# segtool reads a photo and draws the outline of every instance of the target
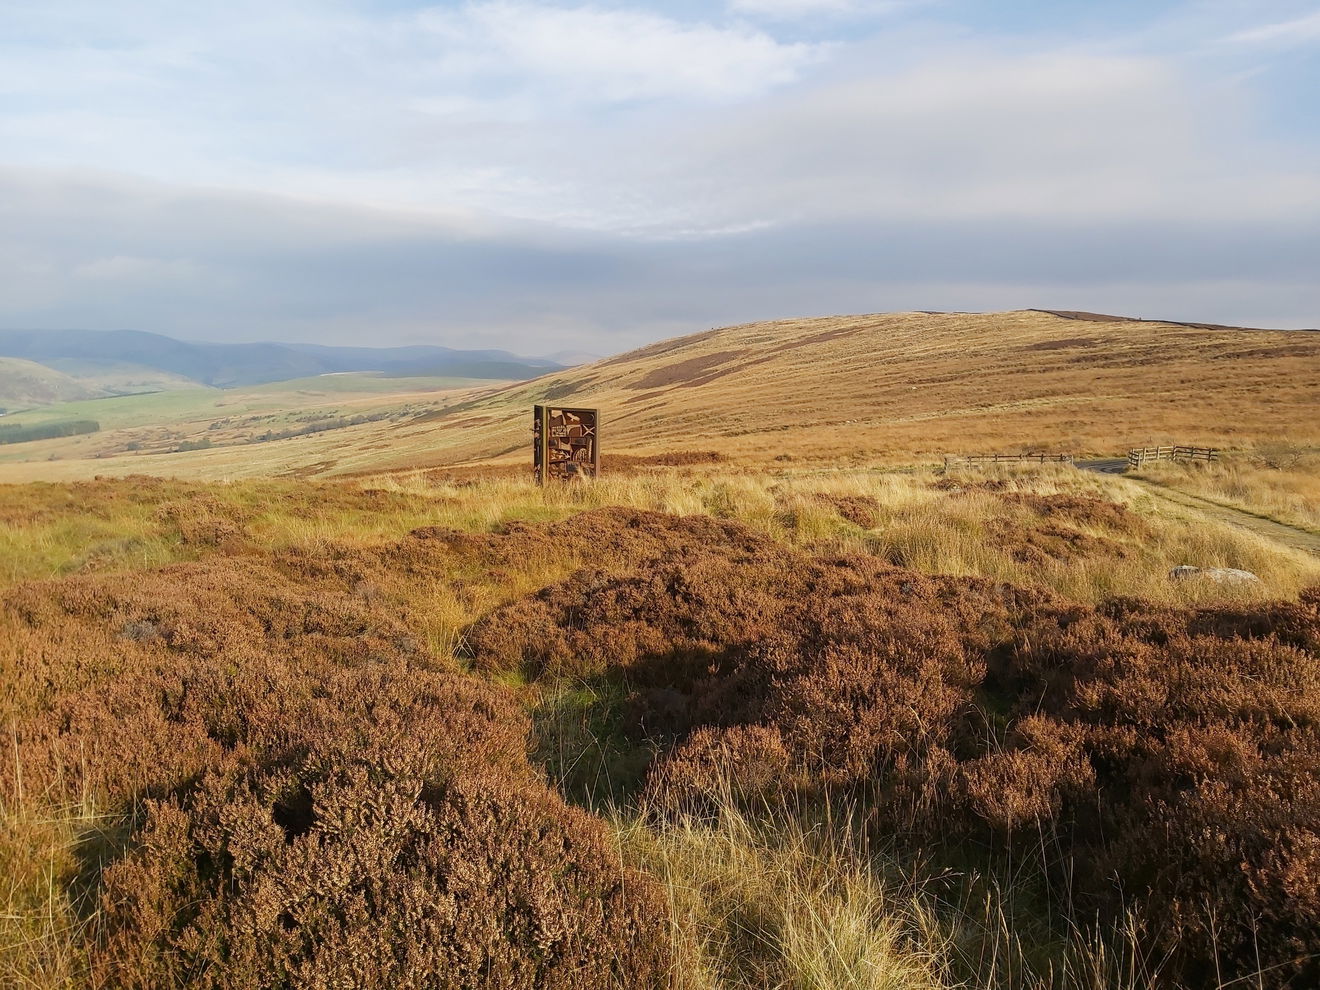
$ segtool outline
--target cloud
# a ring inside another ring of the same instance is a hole
[[[787,21],[810,17],[871,16],[889,14],[921,4],[924,0],[730,0],[729,9],[735,13],[774,20]]]
[[[1226,224],[1308,217],[1320,223],[1320,174],[1313,154],[1281,148],[1265,158],[1248,138],[1246,108],[1222,89],[1214,106],[1207,105],[1196,81],[1163,60],[1148,57],[1050,52],[1023,55],[966,47],[938,58],[851,73],[745,105],[734,114],[708,111],[661,120],[649,119],[614,133],[574,136],[572,155],[537,147],[539,174],[562,183],[556,204],[578,222],[660,237],[791,223],[863,218],[877,223],[982,219],[1107,222],[1117,217],[1154,224],[1211,218]]]
[[[0,215],[8,235],[0,245],[0,327],[142,328],[194,339],[431,342],[461,347],[498,346],[533,354],[573,347],[603,354],[660,337],[746,320],[902,309],[974,309],[1048,306],[1266,325],[1313,325],[1320,294],[1312,274],[1320,264],[1320,227],[1305,220],[1226,224],[1202,219],[1155,225],[1124,216],[1107,220],[914,218],[881,222],[863,217],[798,222],[690,240],[644,240],[611,233],[586,233],[546,224],[446,219],[287,198],[192,189],[89,173],[61,174],[0,170]]]
[[[1241,44],[1267,44],[1304,45],[1320,41],[1320,9],[1310,14],[1286,21],[1267,24],[1238,32],[1227,37],[1225,42]]]
[[[680,20],[638,8],[520,3],[507,0],[382,11],[350,2],[331,5],[305,0],[263,6],[252,0],[190,8],[188,13],[161,0],[130,0],[111,6],[71,0],[52,0],[47,4],[0,8],[0,149],[7,164],[62,168],[99,167],[158,178],[278,191],[307,191],[354,201],[544,213],[560,192],[523,158],[523,149],[581,127],[609,126],[608,116],[734,104],[764,96],[810,76],[833,51],[827,43],[779,40],[752,26]]]
[[[740,320],[846,311],[1046,305],[1250,323],[1314,323],[1319,306],[1320,166],[1301,139],[1262,139],[1254,86],[1155,45],[1090,47],[889,17],[879,31],[855,14],[893,12],[889,4],[817,0],[743,0],[738,11],[718,4],[689,17],[608,1],[576,6],[503,0],[422,7],[351,0],[180,6],[163,0],[55,0],[0,9],[0,149],[0,287],[0,325],[137,327],[199,338],[418,341],[603,353],[659,336]]]
[[[489,77],[492,73],[513,76],[594,104],[668,98],[728,100],[745,98],[794,81],[803,70],[821,58],[824,46],[805,43],[784,43],[747,26],[721,27],[703,23],[683,23],[648,11],[589,7],[567,8],[529,3],[495,2],[469,5],[456,12],[433,8],[419,15],[420,24],[444,47],[446,57],[466,72]]]

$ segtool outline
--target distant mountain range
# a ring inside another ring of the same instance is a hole
[[[91,395],[199,385],[227,388],[335,373],[372,371],[391,376],[435,376],[500,380],[526,380],[566,366],[555,360],[522,358],[501,350],[463,350],[437,346],[370,348],[287,343],[196,343],[142,331],[38,330],[0,330],[0,358],[22,359],[62,373],[59,387],[45,390],[67,394],[80,385]],[[24,393],[8,397],[9,403],[28,400],[42,393],[31,379],[38,373],[23,365]],[[18,366],[12,366],[8,377],[17,378]]]
[[[557,361],[521,358],[501,350],[461,350],[437,346],[372,348],[283,343],[202,343],[183,341],[159,334],[138,331],[38,330],[0,330],[0,356],[20,358],[44,364],[67,359],[83,363],[115,362],[163,371],[215,387],[250,385],[337,372],[376,371],[395,376],[439,376],[496,379],[525,379],[564,367]]]

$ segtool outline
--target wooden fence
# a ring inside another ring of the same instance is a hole
[[[1053,463],[1071,463],[1075,456],[1071,454],[1023,453],[1017,454],[944,455],[944,469],[961,466],[982,466],[990,464]]]
[[[1146,463],[1161,461],[1176,461],[1195,460],[1214,461],[1218,460],[1219,452],[1217,448],[1174,445],[1172,446],[1146,447],[1129,450],[1127,454],[1128,466],[1134,468],[1139,468]]]

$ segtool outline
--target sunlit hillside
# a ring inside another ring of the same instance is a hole
[[[9,454],[35,463],[0,465],[0,481],[141,473],[206,478],[291,474],[332,475],[525,457],[531,404],[545,400],[601,408],[605,451],[635,453],[698,449],[719,451],[741,462],[904,462],[936,459],[945,452],[1039,450],[1105,456],[1137,444],[1174,441],[1235,447],[1281,438],[1310,443],[1320,438],[1320,332],[1245,330],[1022,311],[996,314],[913,313],[792,320],[724,328],[670,340],[523,384],[481,388],[395,417],[253,447],[243,430],[211,430],[212,450],[131,456],[131,433],[51,443]],[[176,434],[181,442],[209,425],[199,420]]]

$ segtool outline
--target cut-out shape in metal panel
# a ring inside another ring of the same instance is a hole
[[[568,480],[585,477],[596,478],[599,472],[599,411],[594,409],[536,405],[534,409],[533,437],[534,443],[534,468],[538,484],[544,484],[549,480]]]

